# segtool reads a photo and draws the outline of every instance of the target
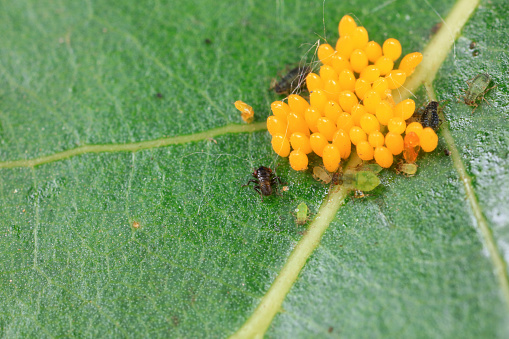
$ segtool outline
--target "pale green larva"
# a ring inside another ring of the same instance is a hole
[[[303,202],[299,204],[295,210],[296,223],[299,225],[303,225],[304,224],[309,220],[308,217],[309,210],[307,205],[305,205],[307,204]]]

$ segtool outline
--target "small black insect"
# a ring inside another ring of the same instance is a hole
[[[435,131],[438,129],[442,122],[438,114],[439,106],[437,101],[430,101],[425,107],[418,110],[414,113],[414,117],[420,122],[423,127],[430,127]]]
[[[277,82],[272,84],[271,88],[278,94],[297,94],[306,89],[306,78],[308,74],[312,71],[311,67],[305,66],[298,66],[291,70],[285,75]]]
[[[433,35],[437,33],[439,31],[443,24],[442,22],[439,22],[435,24],[431,29],[431,34]]]
[[[204,43],[208,45],[212,44],[212,41],[208,38],[207,37],[204,41]]]
[[[444,149],[444,155],[449,156],[450,156],[451,152],[447,149]]]
[[[257,169],[254,169],[252,176],[257,179],[250,179],[247,184],[242,187],[247,186],[251,183],[255,183],[254,190],[258,192],[261,196],[263,202],[263,196],[271,196],[278,184],[282,184],[281,179],[273,174],[271,169],[267,167],[261,166]]]

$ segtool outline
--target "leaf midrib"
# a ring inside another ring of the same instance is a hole
[[[229,133],[246,133],[260,131],[266,129],[266,122],[258,122],[258,123],[239,125],[234,124],[206,131],[188,135],[177,136],[145,141],[129,143],[94,145],[85,145],[72,149],[52,154],[31,159],[21,160],[11,160],[0,162],[0,168],[33,167],[48,163],[59,161],[65,159],[79,155],[90,153],[121,152],[134,152],[149,149],[163,147],[171,145],[182,144],[210,139],[222,135]]]

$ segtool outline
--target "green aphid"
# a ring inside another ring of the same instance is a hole
[[[400,163],[399,163],[396,169],[397,173],[402,173],[407,176],[410,177],[415,175],[417,171],[418,166],[416,164],[410,163],[406,163],[402,162]]]
[[[320,166],[315,166],[313,169],[313,176],[315,180],[324,182],[326,184],[331,182],[332,178],[332,177],[325,169]]]
[[[489,105],[490,103],[483,97],[488,91],[496,86],[496,85],[492,87],[488,88],[491,81],[491,76],[486,73],[479,74],[469,81],[467,83],[469,87],[466,91],[463,97],[466,105],[473,106],[472,114],[478,106],[477,100],[481,99],[485,100]]]
[[[307,203],[301,202],[297,207],[294,214],[296,218],[296,222],[298,225],[302,225],[306,223],[309,220],[308,215],[308,211],[309,213],[308,206],[305,204]]]
[[[342,176],[340,180],[342,180],[342,184],[348,188],[357,190],[362,191],[370,191],[376,188],[380,184],[380,180],[374,172],[367,170],[369,171],[346,171]]]

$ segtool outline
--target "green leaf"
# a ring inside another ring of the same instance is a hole
[[[433,67],[440,67],[433,82],[416,92],[420,104],[434,97],[446,101],[438,149],[419,158],[417,175],[409,179],[387,169],[380,173],[381,184],[364,199],[350,199],[343,190],[332,192],[307,172],[297,173],[289,168],[288,160],[275,157],[264,124],[272,101],[280,98],[268,90],[271,79],[301,59],[312,61],[318,35],[333,43],[337,37],[337,23],[344,14],[353,13],[376,42],[394,36],[401,41],[404,53],[424,50],[431,39],[430,28],[451,12],[454,2],[302,2],[296,1],[231,4],[210,1],[162,3],[158,1],[62,3],[29,0],[5,3],[0,12],[0,29],[3,33],[0,62],[0,331],[4,337],[226,337],[248,327],[255,317],[267,325],[267,337],[507,337],[509,212],[509,140],[507,70],[507,3],[503,0],[483,2],[465,25],[446,61],[424,69],[433,77]],[[262,165],[275,168],[289,190],[261,200],[254,190],[245,187],[253,168]],[[456,99],[467,86],[466,81],[482,71],[491,75],[496,86],[475,111]],[[243,100],[254,107],[256,125],[244,125],[232,102]],[[315,221],[298,227],[291,212],[304,201]],[[266,300],[271,304],[276,318],[254,310]],[[436,54],[446,53],[445,43],[436,45]],[[457,35],[452,26],[443,26],[441,32],[452,28],[449,41]],[[265,334],[265,328],[256,328],[248,334]],[[287,272],[296,279],[283,281]]]

